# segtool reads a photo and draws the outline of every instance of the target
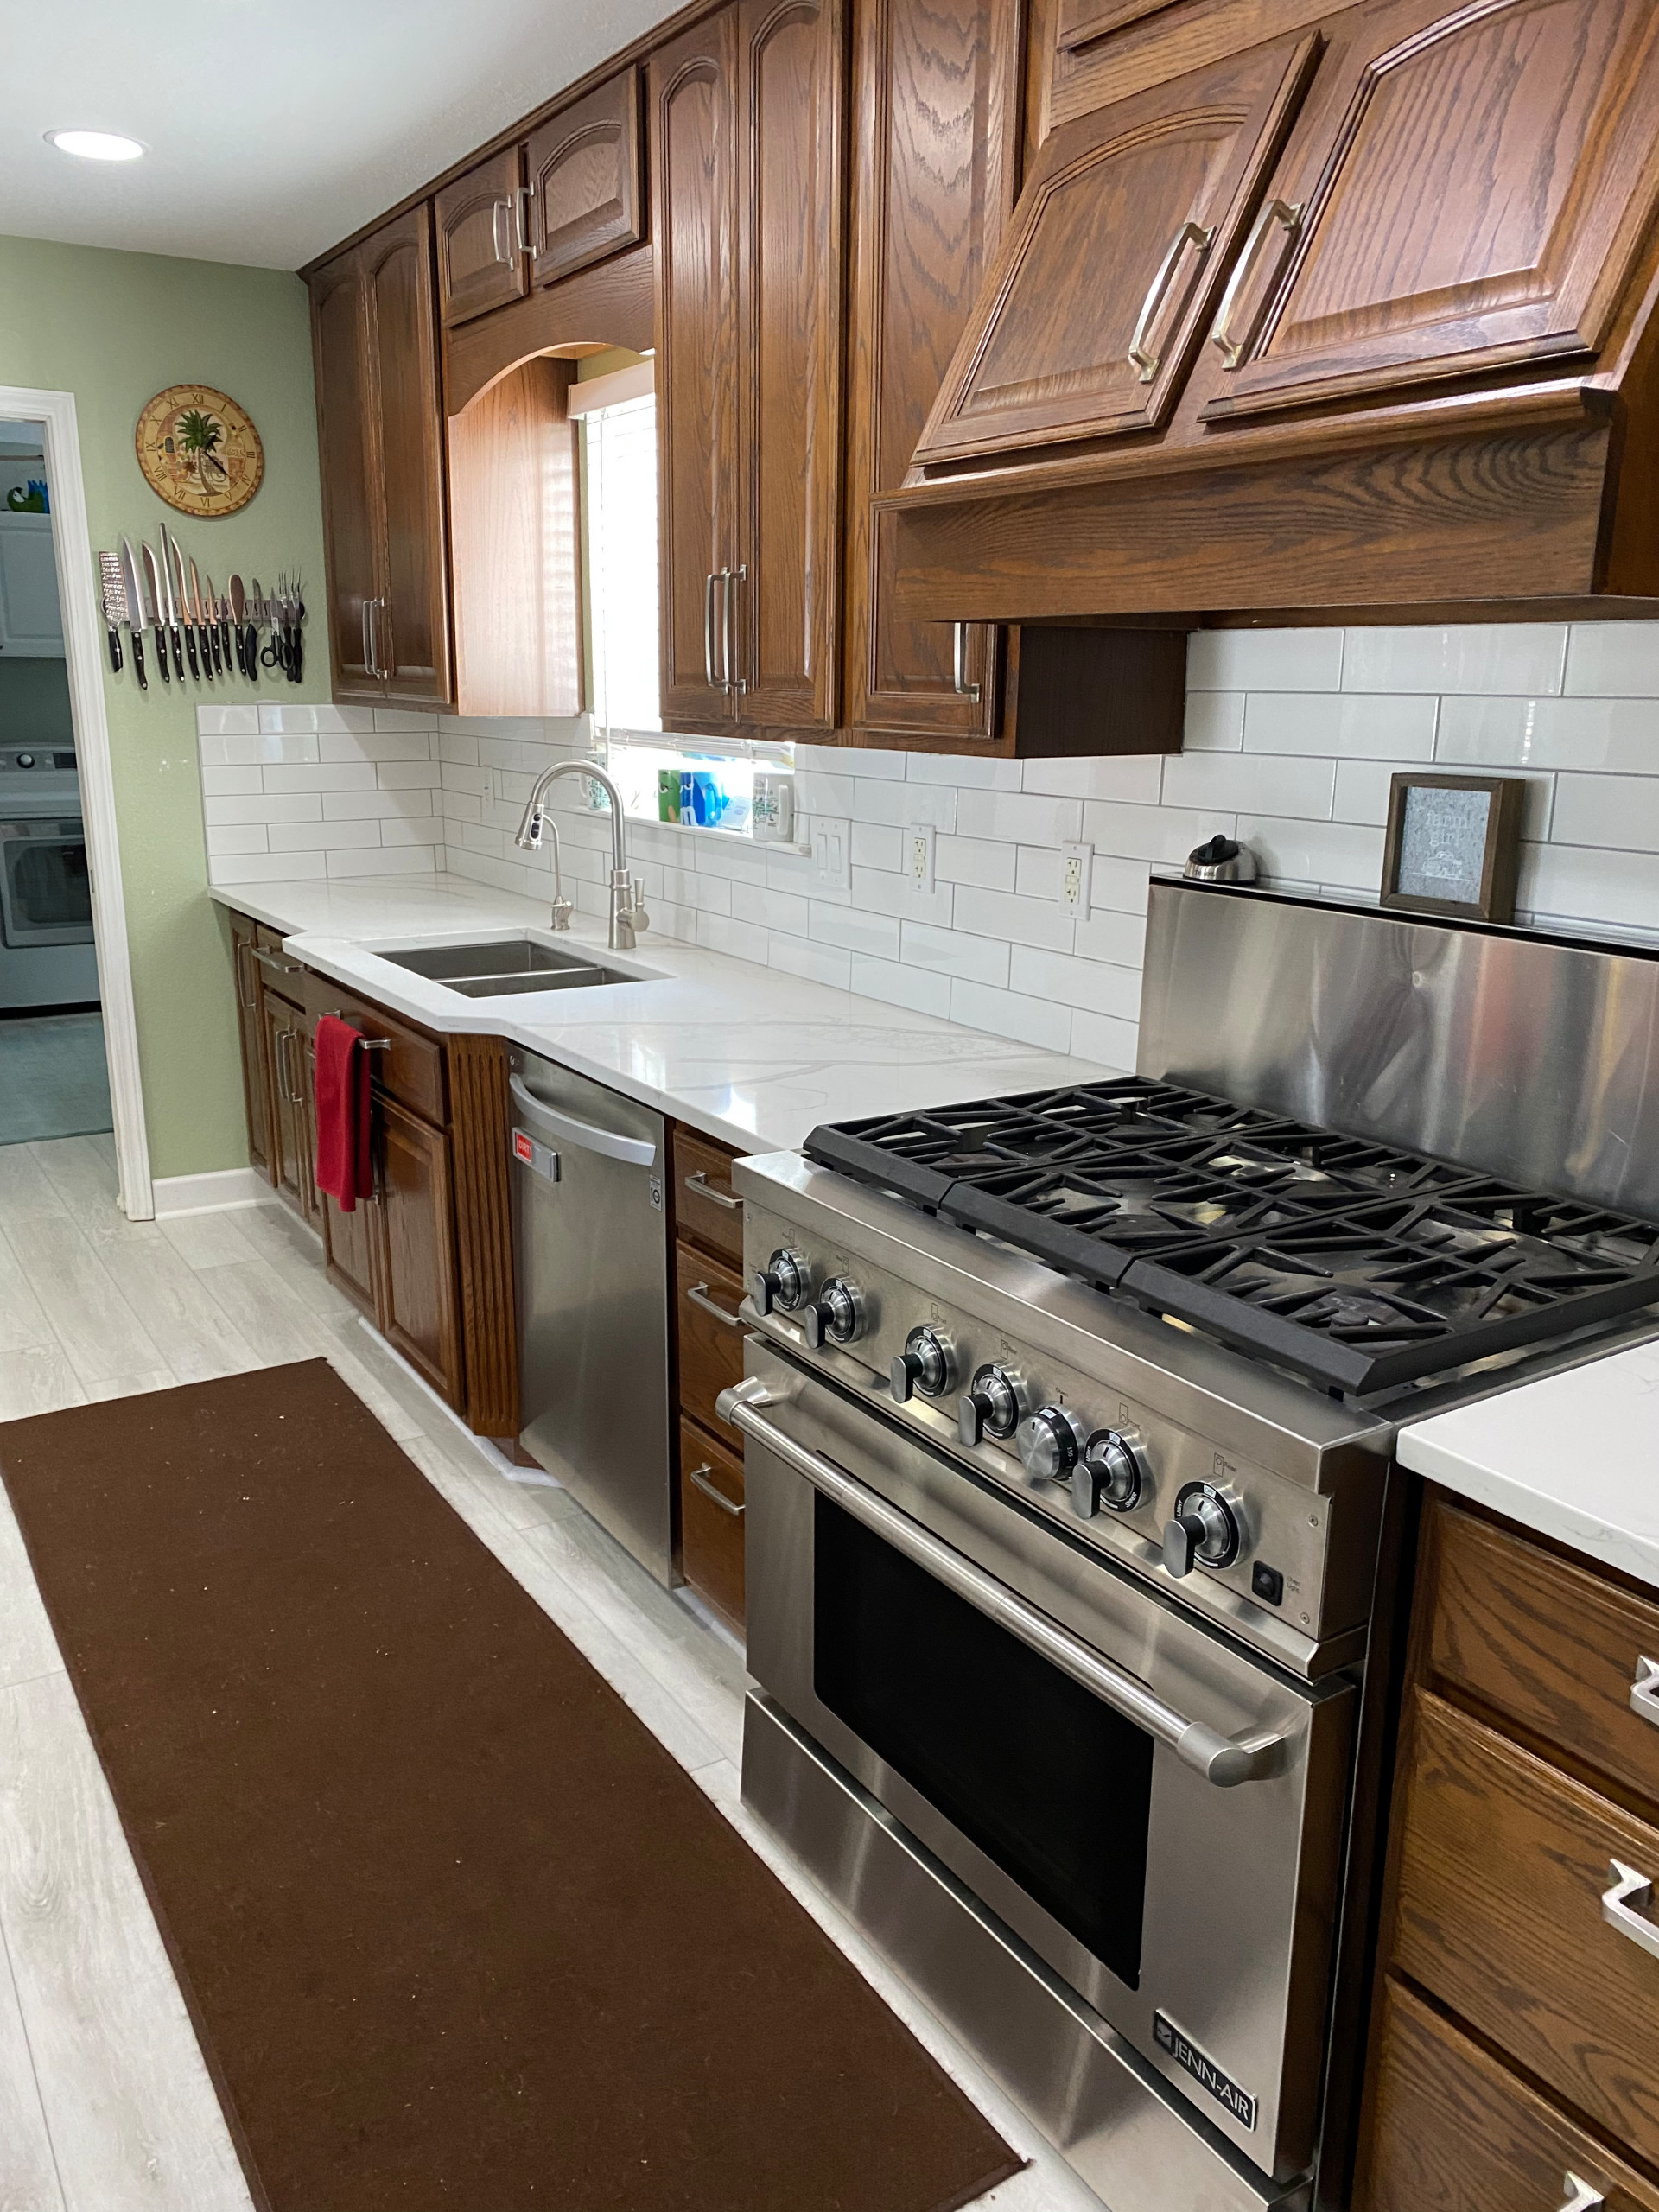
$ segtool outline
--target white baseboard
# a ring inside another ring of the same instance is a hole
[[[160,1217],[249,1207],[273,1196],[270,1184],[251,1166],[153,1179],[155,1214]]]

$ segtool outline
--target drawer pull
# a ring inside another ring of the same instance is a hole
[[[742,1199],[716,1189],[707,1181],[706,1171],[701,1170],[683,1179],[686,1189],[728,1211],[741,1211]]]
[[[296,974],[303,972],[302,963],[283,961],[276,952],[268,948],[251,946],[252,957],[270,971],[280,974]]]
[[[1637,1658],[1636,1675],[1630,1690],[1630,1706],[1640,1717],[1659,1726],[1659,1662],[1649,1657],[1642,1656]]]
[[[389,1051],[392,1049],[392,1039],[370,1037],[359,1031],[358,1034],[358,1041],[368,1051]],[[335,1009],[320,1018],[331,1019],[349,1021],[351,1018],[340,1009]]]
[[[687,1300],[729,1328],[741,1331],[747,1325],[741,1313],[729,1313],[709,1295],[709,1287],[707,1281],[687,1287],[685,1294]]]
[[[1611,1863],[1612,1886],[1600,1897],[1602,1916],[1611,1925],[1653,1956],[1659,1957],[1659,1928],[1631,1908],[1649,1902],[1652,1895],[1651,1878],[1615,1859]]]
[[[705,1463],[702,1466],[687,1471],[687,1479],[701,1492],[728,1514],[734,1517],[741,1517],[746,1510],[746,1505],[728,1498],[707,1479],[712,1470],[709,1463]],[[1591,2202],[1599,2202],[1599,2199]]]
[[[1599,2212],[1599,2208],[1605,2208],[1606,2201],[1605,2195],[1569,2171],[1564,2177],[1564,2185],[1569,2193],[1559,2212]]]

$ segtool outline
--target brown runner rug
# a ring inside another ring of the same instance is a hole
[[[280,2212],[940,2212],[968,2203],[1021,2164],[681,1769],[458,1517],[326,1363],[319,1360],[0,1426],[0,1470],[258,2203]]]

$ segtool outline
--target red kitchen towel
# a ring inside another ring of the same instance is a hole
[[[325,1014],[318,1021],[315,1042],[315,1090],[316,1135],[316,1181],[319,1190],[334,1197],[343,1212],[353,1211],[358,1198],[369,1197],[372,1191],[370,1082],[367,1052],[359,1030],[337,1016]]]

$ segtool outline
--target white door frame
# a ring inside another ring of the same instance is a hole
[[[95,942],[121,1203],[131,1220],[153,1219],[154,1209],[103,674],[103,622],[97,596],[73,393],[0,385],[0,419],[39,423],[42,431],[84,826],[94,913]]]

